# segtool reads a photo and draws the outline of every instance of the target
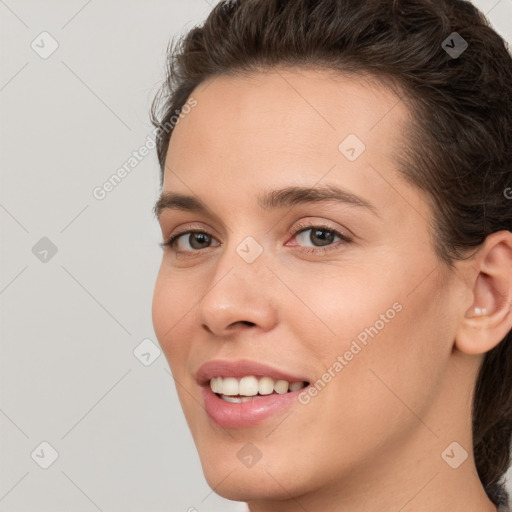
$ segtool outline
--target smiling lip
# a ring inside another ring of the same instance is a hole
[[[286,380],[290,382],[309,382],[309,379],[302,376],[294,376],[287,372],[276,369],[272,367],[249,360],[229,361],[218,360],[208,362],[200,367],[196,375],[197,382],[201,386],[205,409],[210,419],[224,428],[242,428],[257,425],[272,416],[287,409],[298,399],[298,395],[306,388],[281,394],[257,395],[250,401],[238,403],[226,402],[210,389],[210,379],[214,377],[229,377],[240,378],[251,375],[257,377],[267,376],[277,380]]]
[[[210,378],[217,377],[228,377],[241,378],[245,376],[251,376],[260,377],[267,376],[277,380],[285,380],[289,382],[308,382],[309,380],[303,376],[294,376],[288,372],[279,370],[270,366],[249,360],[239,360],[235,361],[221,360],[213,360],[202,365],[197,372],[196,379],[199,385],[204,386],[209,385]]]

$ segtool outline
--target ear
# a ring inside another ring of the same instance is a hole
[[[475,264],[472,268],[469,282],[473,299],[471,307],[466,311],[458,327],[455,339],[455,346],[458,350],[467,354],[482,354],[488,352],[500,343],[512,328],[512,232],[506,231],[499,231],[488,236],[480,249],[474,256]]]

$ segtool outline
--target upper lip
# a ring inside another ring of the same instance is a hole
[[[303,376],[297,375],[293,375],[290,373],[256,361],[244,359],[232,361],[228,360],[216,360],[208,361],[199,368],[196,374],[197,383],[203,386],[208,384],[211,379],[215,377],[228,377],[241,378],[245,376],[267,376],[277,380],[285,380],[289,382],[308,382],[308,379]]]

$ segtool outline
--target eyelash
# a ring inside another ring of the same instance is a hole
[[[337,244],[334,243],[325,247],[313,247],[300,249],[300,252],[321,254],[338,249],[339,245],[351,243],[352,239],[327,225],[319,224],[300,223],[287,235],[293,238],[305,231],[314,229],[319,230],[326,231],[333,234],[341,239]],[[170,247],[175,253],[175,243],[179,237],[196,233],[210,235],[204,230],[188,230],[176,234],[170,237],[165,241],[159,244],[161,248]],[[180,253],[188,257],[192,257],[201,252],[201,248],[197,250],[189,251],[180,251]]]

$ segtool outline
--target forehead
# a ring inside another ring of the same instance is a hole
[[[292,151],[304,157],[313,157],[326,151],[336,153],[340,142],[351,133],[357,135],[367,147],[383,149],[391,143],[395,145],[400,142],[403,123],[409,113],[406,106],[394,92],[377,79],[361,75],[342,75],[326,70],[300,69],[274,69],[242,76],[222,75],[211,78],[199,85],[191,95],[197,102],[197,106],[177,123],[170,141],[169,153],[179,158],[181,152],[197,146],[204,152],[214,148],[218,152],[234,154],[270,151],[285,153]]]
[[[301,69],[275,69],[246,76],[220,75],[201,83],[191,95],[198,104],[178,122],[170,141],[164,176],[164,189],[196,194],[204,198],[214,193],[220,200],[235,193],[248,199],[257,189],[290,185],[313,186],[325,177],[348,186],[357,194],[382,195],[381,201],[389,199],[389,184],[382,177],[394,172],[396,168],[395,149],[403,145],[403,135],[409,112],[405,104],[394,91],[375,78],[354,74],[346,76],[323,70]]]

